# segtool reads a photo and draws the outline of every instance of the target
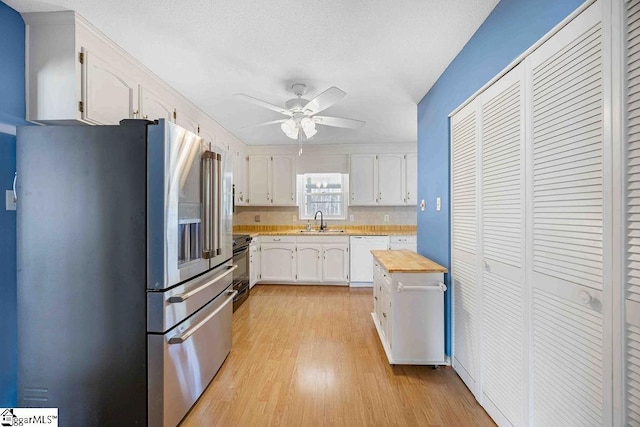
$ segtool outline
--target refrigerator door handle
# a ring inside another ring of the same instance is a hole
[[[222,252],[222,184],[222,157],[220,154],[216,154],[216,187],[217,191],[216,204],[216,244],[216,255],[220,255]]]
[[[211,222],[212,188],[212,168],[214,153],[210,151],[206,151],[202,154],[201,165],[202,211],[203,209],[202,216],[203,226],[202,233],[203,237],[202,252],[203,252],[202,257],[209,260],[212,256],[212,226]]]
[[[222,278],[228,275],[238,268],[238,265],[232,265],[234,266],[229,266],[227,270],[223,273],[208,281],[204,284],[195,289],[188,292],[171,296],[167,300],[168,303],[180,303],[185,301],[192,296],[205,289]]]
[[[176,335],[172,337],[168,340],[168,344],[182,344],[187,340],[199,329],[203,326],[211,319],[214,317],[230,303],[239,292],[234,290],[229,292],[229,295],[226,301],[219,307],[195,325],[191,327],[184,332]]]

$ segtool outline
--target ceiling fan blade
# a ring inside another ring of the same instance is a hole
[[[288,116],[292,116],[292,113],[288,110],[283,108],[267,102],[250,96],[245,94],[238,93],[233,95],[235,97],[263,107],[280,113]]]
[[[254,125],[250,125],[242,127],[241,129],[255,128],[269,125],[273,124],[277,124],[285,122],[285,121],[289,119],[278,119],[280,120],[275,120],[258,124]]]
[[[308,115],[313,115],[318,113],[324,110],[332,105],[336,102],[344,97],[347,93],[334,86],[326,90],[310,101],[303,107],[303,112]]]
[[[324,116],[313,116],[312,119],[316,124],[335,127],[348,128],[355,129],[364,126],[366,122],[358,120],[343,118]]]

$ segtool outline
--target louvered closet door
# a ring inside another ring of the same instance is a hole
[[[527,154],[531,177],[531,205],[530,232],[532,304],[533,419],[536,426],[584,426],[610,424],[610,410],[603,404],[611,399],[611,377],[605,371],[612,360],[604,360],[602,300],[604,287],[603,274],[604,267],[603,242],[611,232],[603,233],[604,215],[611,215],[609,208],[603,205],[604,189],[611,172],[604,167],[603,102],[603,35],[601,23],[601,2],[596,2],[538,49],[529,58],[531,77],[531,140]]]
[[[626,69],[627,147],[626,218],[626,326],[625,330],[626,340],[626,370],[625,381],[626,425],[640,425],[640,1],[625,1],[625,41],[627,65]]]
[[[481,382],[483,405],[499,425],[523,425],[525,405],[525,337],[524,308],[526,297],[524,274],[525,231],[524,224],[524,77],[524,65],[520,64],[481,95],[481,166],[482,285]]]
[[[453,322],[453,365],[455,369],[473,393],[477,395],[478,365],[479,304],[478,281],[478,264],[477,183],[478,123],[476,109],[477,104],[475,100],[451,117],[452,188],[452,262]]]

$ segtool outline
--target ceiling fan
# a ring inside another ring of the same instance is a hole
[[[315,115],[329,107],[344,97],[347,93],[334,86],[328,89],[311,100],[306,99],[301,97],[306,93],[306,84],[296,83],[291,86],[291,90],[298,97],[287,100],[283,108],[245,94],[235,94],[236,97],[282,114],[290,118],[266,122],[248,127],[259,127],[274,124],[280,124],[282,130],[286,136],[299,142],[310,139],[317,133],[316,124],[320,125],[354,129],[365,125],[364,121],[352,119]]]

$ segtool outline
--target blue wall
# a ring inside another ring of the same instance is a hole
[[[25,82],[24,78],[25,68],[25,27],[21,15],[0,1],[0,320],[2,339],[0,347],[0,407],[16,406],[17,325],[16,318],[16,211],[5,211],[5,190],[11,189],[16,165],[16,149],[15,126],[25,124]]]
[[[450,207],[449,184],[450,175],[449,130],[448,116],[451,112],[573,11],[584,1],[578,0],[502,0],[495,8],[458,55],[454,59],[418,105],[418,200],[424,199],[427,204],[425,211],[418,211],[418,252],[449,268],[450,264]],[[451,355],[451,293],[446,292],[446,353]],[[436,212],[436,197],[442,197],[442,211]]]

